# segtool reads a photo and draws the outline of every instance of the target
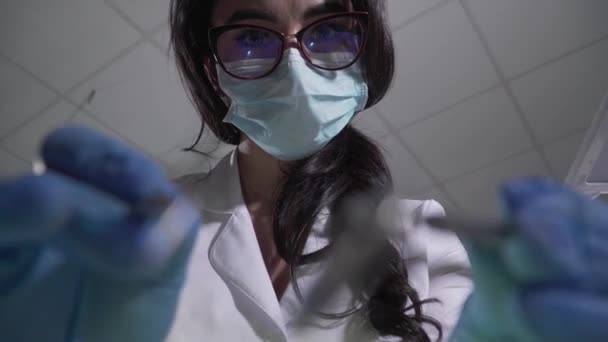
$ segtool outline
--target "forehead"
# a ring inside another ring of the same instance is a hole
[[[212,26],[227,24],[234,13],[246,10],[254,10],[257,12],[267,13],[269,17],[273,17],[279,20],[275,24],[282,26],[288,22],[299,21],[304,21],[304,17],[310,9],[322,7],[324,5],[340,5],[346,2],[343,0],[217,0],[214,7],[212,17]]]

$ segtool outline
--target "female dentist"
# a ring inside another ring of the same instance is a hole
[[[523,179],[506,184],[502,192],[507,230],[493,240],[462,237],[467,251],[455,235],[429,227],[425,218],[441,216],[444,211],[436,201],[398,201],[398,217],[383,243],[382,257],[360,285],[347,283],[340,286],[304,321],[299,319],[316,284],[323,276],[334,245],[356,229],[334,219],[352,195],[365,195],[366,208],[377,209],[392,192],[391,176],[379,148],[350,124],[355,114],[380,102],[393,77],[394,57],[384,0],[171,0],[172,41],[181,74],[205,125],[223,141],[238,147],[209,174],[186,175],[173,184],[154,163],[130,147],[83,127],[65,127],[50,134],[40,150],[48,170],[42,175],[27,175],[0,183],[0,337],[2,341],[150,342],[155,341],[421,341],[442,340],[456,342],[519,341],[605,341],[608,337],[608,233],[607,208],[547,180]]]

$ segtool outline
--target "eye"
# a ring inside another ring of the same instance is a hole
[[[263,47],[269,45],[274,39],[270,33],[262,30],[256,29],[243,29],[238,35],[235,39],[240,46],[248,48],[257,47]]]
[[[333,22],[328,22],[330,23],[325,23],[321,24],[314,28],[312,34],[316,39],[320,39],[327,40],[332,39],[341,32],[345,31],[345,28]]]

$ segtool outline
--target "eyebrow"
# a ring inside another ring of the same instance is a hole
[[[262,9],[247,8],[245,9],[240,9],[234,12],[226,22],[229,24],[245,20],[261,20],[275,23],[279,21],[277,15],[270,11]],[[342,1],[331,1],[310,8],[306,10],[303,16],[303,19],[308,20],[323,15],[341,12],[345,12],[348,10]]]
[[[277,18],[276,14],[266,10],[249,8],[251,9],[241,9],[234,12],[227,21],[228,24],[244,20],[261,20],[273,22],[278,22],[278,18]]]
[[[335,13],[340,12],[345,12],[349,9],[344,5],[342,1],[330,1],[308,9],[304,12],[303,19],[311,19],[323,15]]]

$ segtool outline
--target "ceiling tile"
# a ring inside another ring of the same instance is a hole
[[[388,10],[390,22],[392,27],[398,27],[408,21],[440,3],[447,1],[445,0],[388,0]]]
[[[434,11],[401,30],[395,35],[396,51],[396,79],[388,96],[378,106],[379,111],[397,127],[410,123],[427,115],[441,110],[499,82],[498,78],[491,64],[463,10],[456,0]]]
[[[358,115],[353,121],[354,126],[359,129],[365,134],[373,139],[379,141],[389,135],[389,129],[381,117],[380,119],[378,112],[373,109],[370,109],[358,114]]]
[[[577,154],[580,146],[585,136],[585,133],[578,133],[550,144],[544,147],[544,150],[553,168],[556,172],[560,180],[565,180]]]
[[[159,44],[165,51],[169,51],[170,37],[170,31],[168,26],[164,26],[155,34],[153,38],[155,42]]]
[[[139,34],[101,1],[95,0],[54,0],[51,5],[47,0],[22,0],[18,1],[0,1],[0,51],[61,91],[67,90],[139,38]]]
[[[164,23],[168,22],[170,4],[170,0],[105,0],[111,3],[136,23],[143,30],[148,31],[153,29]]]
[[[434,183],[427,173],[423,170],[412,156],[403,146],[397,138],[390,136],[380,143],[385,150],[385,154],[395,185],[395,189],[398,194],[404,198],[408,198],[409,196],[429,187]]]
[[[64,101],[61,101],[46,110],[39,116],[8,136],[4,143],[7,149],[27,160],[33,160],[37,158],[39,154],[40,145],[45,137],[54,129],[66,123],[72,116],[76,114],[76,107]]]
[[[71,96],[76,101],[82,101],[93,88],[97,92],[91,105],[86,107],[89,112],[120,134],[144,149],[152,155],[158,157],[171,150],[186,138],[197,137],[200,121],[181,84],[174,66],[164,54],[150,44],[143,44],[124,57],[105,71],[77,89]]]
[[[35,114],[51,101],[55,97],[54,93],[40,84],[25,73],[14,66],[0,59],[0,136],[3,136]]]
[[[588,128],[599,107],[602,98],[608,91],[608,40],[607,40],[556,62],[512,82],[512,87],[516,97],[531,125],[537,137],[544,143],[579,131]]]
[[[16,176],[22,173],[29,172],[31,169],[30,165],[23,161],[16,158],[10,154],[1,149],[0,150],[0,177],[11,177]]]
[[[605,16],[608,11],[608,1],[602,0],[465,0],[471,9],[474,16],[505,74],[509,78],[603,36],[608,35],[608,21]]]
[[[500,185],[506,181],[518,176],[545,176],[549,174],[541,160],[540,155],[536,152],[529,152],[522,155],[503,161],[485,169],[472,173],[445,184],[445,188],[455,201],[457,205],[467,213],[474,216],[493,217],[499,217],[499,206],[497,198]]]
[[[404,140],[425,166],[442,181],[459,175],[526,150],[532,146],[532,141],[526,132],[513,104],[503,88],[497,88],[447,111],[411,126],[401,133]]]

